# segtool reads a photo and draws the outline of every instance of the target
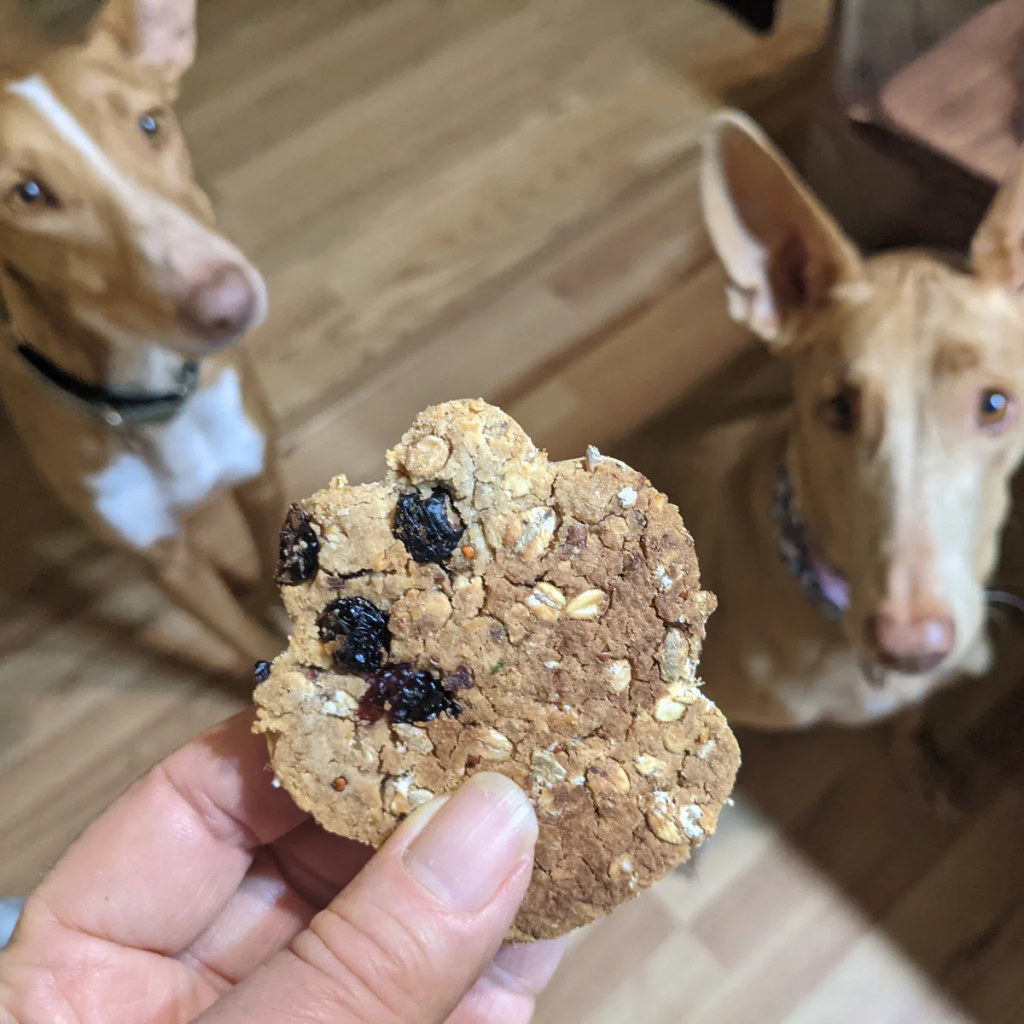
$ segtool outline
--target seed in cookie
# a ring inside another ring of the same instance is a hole
[[[293,504],[289,511],[280,534],[279,562],[275,576],[276,581],[283,585],[294,586],[310,579],[317,574],[319,563],[319,539],[312,525],[311,517],[298,506]]]
[[[414,560],[420,563],[440,563],[448,559],[457,547],[465,531],[465,527],[453,505],[450,494],[442,488],[437,488],[425,499],[416,491],[399,496],[395,517],[394,534],[405,546]]]
[[[348,783],[344,776],[338,776],[331,783],[333,789],[339,793],[344,792],[348,785]]]
[[[320,637],[332,659],[339,668],[362,672],[371,672],[380,668],[392,641],[388,625],[389,615],[361,596],[337,599],[326,606],[317,621]]]
[[[391,725],[401,723],[415,724],[433,720],[444,712],[456,718],[461,712],[461,708],[445,687],[439,675],[426,670],[420,670],[410,664],[398,664],[384,667],[367,677],[369,685],[359,703],[359,716],[372,724],[386,714]]]
[[[594,588],[586,591],[573,598],[564,609],[566,616],[572,619],[585,620],[594,620],[600,618],[608,603],[608,597],[602,590]]]
[[[263,660],[256,662],[254,668],[254,674],[258,682],[265,682],[270,676],[272,666],[270,662]]]

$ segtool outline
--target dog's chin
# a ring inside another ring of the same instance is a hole
[[[214,341],[196,338],[188,335],[182,336],[170,335],[163,339],[156,339],[156,343],[176,353],[186,359],[198,361],[220,354],[238,345],[244,338],[249,331],[244,331],[237,334]]]
[[[911,658],[898,658],[865,653],[860,653],[859,658],[859,667],[867,682],[874,687],[883,687],[890,677],[912,678],[932,675],[944,668],[949,668],[955,663],[954,655],[936,655],[926,658],[919,657]]]
[[[121,332],[122,340],[139,347],[156,346],[189,361],[201,361],[229,350],[242,342],[251,328],[215,339],[199,337],[184,330],[174,328],[168,329],[154,326],[150,331]]]

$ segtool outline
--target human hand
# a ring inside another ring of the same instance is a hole
[[[561,941],[516,948],[500,946],[529,882],[537,830],[533,809],[520,789],[500,775],[477,775],[450,798],[434,801],[411,815],[372,859],[367,848],[324,832],[281,791],[271,787],[264,740],[251,734],[252,714],[248,711],[216,727],[160,763],[88,828],[29,899],[11,945],[0,957],[0,1024],[265,1024],[290,1021],[342,1024],[523,1024],[532,1016],[534,997],[550,979],[561,953]]]

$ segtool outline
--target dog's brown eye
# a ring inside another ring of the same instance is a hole
[[[832,430],[839,433],[850,433],[856,428],[859,408],[859,396],[857,390],[851,387],[844,387],[823,401],[819,409],[819,413],[824,423]]]
[[[979,395],[978,414],[978,421],[982,427],[997,429],[1005,423],[1011,411],[1013,403],[1011,396],[1002,390],[996,389],[986,389]]]
[[[156,137],[160,132],[160,123],[158,117],[155,113],[150,112],[142,115],[139,119],[139,129],[146,135],[150,137]]]
[[[34,205],[55,207],[59,205],[57,198],[51,190],[43,183],[37,179],[26,179],[15,186],[13,193],[22,204],[30,206]]]

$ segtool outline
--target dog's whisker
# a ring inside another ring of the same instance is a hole
[[[985,595],[987,601],[991,604],[1006,605],[1024,613],[1024,598],[1004,590],[986,590]]]

